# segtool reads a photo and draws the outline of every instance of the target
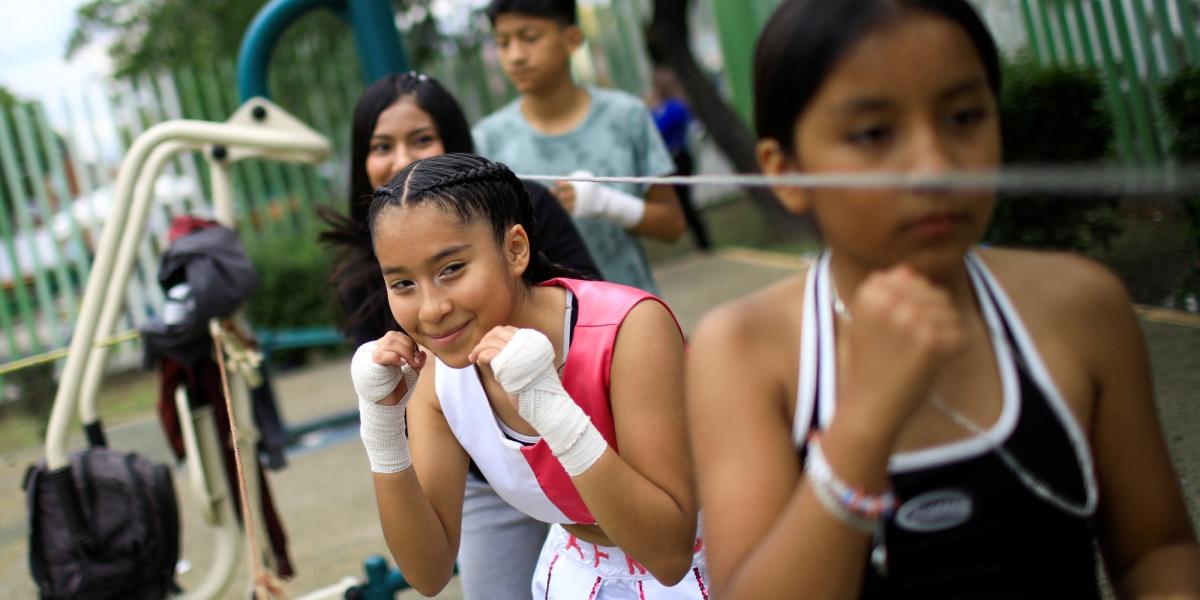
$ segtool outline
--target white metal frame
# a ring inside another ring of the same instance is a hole
[[[95,343],[112,333],[125,299],[125,292],[152,202],[154,182],[167,161],[182,151],[203,151],[211,174],[215,220],[232,228],[235,221],[229,165],[237,160],[256,157],[313,164],[325,161],[332,153],[329,141],[266,99],[256,98],[247,102],[224,123],[178,120],[161,123],[140,134],[126,155],[118,174],[111,210],[105,221],[51,413],[46,439],[46,459],[50,470],[68,466],[67,431],[77,403],[83,423],[97,422],[96,398],[104,373],[108,349]],[[235,512],[236,490],[228,490],[223,469],[219,439],[208,407],[192,411],[183,390],[175,396],[187,457],[188,480],[203,517],[214,530],[214,559],[202,583],[184,597],[189,600],[215,598],[223,594],[232,579],[243,543]],[[231,370],[229,377],[235,417],[239,425],[239,446],[244,456],[254,456],[258,434],[250,414],[248,389],[241,377]],[[247,460],[245,468],[252,509],[247,519],[260,532],[265,532],[258,507],[258,460]],[[338,597],[357,581],[350,577],[306,597],[311,599]],[[224,157],[215,159],[213,148],[224,147]]]

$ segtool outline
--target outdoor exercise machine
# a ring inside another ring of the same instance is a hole
[[[111,335],[120,315],[137,250],[152,203],[154,181],[166,163],[181,152],[201,152],[211,177],[213,213],[217,222],[232,229],[236,226],[230,165],[242,159],[255,158],[311,164],[323,163],[331,154],[331,142],[270,101],[266,83],[270,54],[285,29],[312,10],[327,9],[345,18],[352,29],[365,78],[369,82],[385,74],[407,70],[407,62],[388,0],[273,0],[260,11],[248,29],[238,56],[238,83],[242,106],[224,123],[174,119],[151,127],[136,139],[121,162],[111,209],[107,216],[93,262],[52,409],[46,437],[46,465],[54,472],[70,471],[66,439],[71,418],[77,407],[90,445],[106,445],[96,402],[108,355],[108,346],[97,343]],[[185,446],[189,492],[213,532],[213,558],[201,583],[182,596],[189,600],[221,597],[232,582],[243,545],[243,534],[234,509],[238,491],[228,489],[223,471],[220,445],[210,407],[192,408],[182,388],[175,396]],[[312,599],[341,597],[388,598],[408,584],[381,557],[371,557],[364,565],[368,580],[362,585],[353,576],[303,597]],[[258,435],[251,416],[247,382],[237,369],[229,369],[229,390],[234,409],[231,416],[239,426],[238,446],[244,456],[254,457]],[[251,507],[258,507],[258,460],[245,460],[245,478]],[[260,513],[250,509],[245,520],[255,531],[264,531]]]

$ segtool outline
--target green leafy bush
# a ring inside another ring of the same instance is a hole
[[[1191,161],[1200,160],[1200,67],[1181,71],[1163,84],[1159,94],[1160,102],[1174,133],[1172,148],[1176,157],[1182,160]]]
[[[1200,160],[1200,68],[1192,68],[1181,71],[1163,84],[1160,90],[1159,99],[1173,133],[1172,150],[1178,161],[1193,162]],[[1189,218],[1191,239],[1195,250],[1200,254],[1200,198],[1183,198],[1181,202]],[[1194,299],[1200,292],[1200,262],[1195,262],[1180,286],[1178,293],[1180,300],[1189,295]]]
[[[276,329],[312,326],[333,326],[336,322],[335,296],[328,282],[332,262],[326,249],[318,244],[315,232],[308,228],[301,228],[300,232],[254,238],[246,241],[247,251],[258,273],[258,285],[246,308],[246,316],[255,328]]]
[[[15,371],[0,378],[0,420],[11,414],[23,414],[34,417],[36,421],[43,422],[48,419],[57,386],[53,363],[44,363]]]
[[[1105,87],[1096,72],[1077,68],[1044,67],[1025,59],[1005,66],[1003,90],[999,102],[1006,165],[1082,163],[1101,160],[1108,155],[1113,135],[1111,117],[1104,103]],[[1116,198],[1066,199],[1041,195],[1005,195],[998,204],[987,239],[995,244],[1080,250],[1106,246],[1120,230],[1116,225]]]

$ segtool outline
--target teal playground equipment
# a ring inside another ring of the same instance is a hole
[[[273,0],[260,11],[250,25],[239,51],[237,70],[238,95],[243,103],[256,97],[270,98],[267,75],[271,54],[283,33],[287,28],[309,12],[326,8],[344,19],[352,29],[364,79],[364,83],[368,84],[387,74],[403,72],[409,69],[407,56],[394,23],[394,18],[389,2],[373,0]]]
[[[240,50],[237,79],[242,106],[224,123],[180,119],[159,123],[138,136],[122,160],[111,210],[106,219],[85,289],[49,421],[45,450],[48,470],[71,479],[66,435],[72,414],[78,410],[91,446],[104,445],[103,427],[95,403],[103,377],[109,348],[101,342],[111,336],[118,320],[152,200],[154,182],[167,162],[181,152],[201,152],[212,182],[212,208],[216,221],[233,229],[235,216],[230,168],[236,161],[253,158],[308,164],[321,163],[331,157],[331,142],[270,101],[267,79],[270,56],[282,33],[302,16],[314,10],[327,9],[344,18],[353,32],[364,76],[368,82],[389,73],[407,70],[407,61],[388,0],[274,0],[261,10],[248,30]],[[201,584],[181,596],[190,600],[228,597],[248,527],[265,540],[262,516],[252,509],[243,526],[234,514],[237,490],[229,490],[221,465],[220,442],[208,407],[193,408],[184,390],[175,395],[186,449],[188,489],[213,533],[214,557]],[[302,597],[312,600],[323,598],[389,598],[408,585],[401,574],[375,555],[364,562],[365,581],[350,577]],[[257,436],[250,413],[247,377],[233,368],[228,376],[233,417],[239,426],[238,446],[245,456],[254,456]],[[270,333],[266,348],[309,345],[341,341],[331,329]],[[248,506],[258,506],[258,461],[245,461]],[[266,556],[250,556],[251,564],[262,565]],[[221,325],[215,321],[209,325],[217,338]]]

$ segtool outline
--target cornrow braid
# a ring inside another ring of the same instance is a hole
[[[415,161],[395,175],[389,183],[376,189],[373,195],[367,222],[373,240],[379,213],[390,208],[409,207],[419,204],[431,203],[457,216],[462,223],[483,220],[489,224],[497,242],[502,242],[511,225],[522,225],[529,239],[531,262],[524,276],[529,283],[537,283],[565,273],[551,263],[540,250],[535,234],[537,228],[531,201],[523,184],[507,166],[472,154],[452,153]]]
[[[501,169],[507,171],[507,167],[501,164],[495,163],[491,163],[478,166],[448,175],[432,183],[428,187],[429,190],[454,186],[474,181],[485,181],[494,179],[498,180]]]
[[[489,163],[446,176],[442,179],[431,184],[427,190],[432,190],[451,187],[477,181],[494,181],[508,184],[518,196],[524,194],[524,187],[514,173],[504,163],[490,162]]]

